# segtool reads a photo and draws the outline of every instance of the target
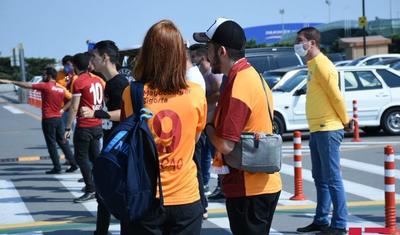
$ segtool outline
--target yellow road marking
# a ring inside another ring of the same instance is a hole
[[[289,205],[283,206],[285,205],[279,205],[277,206],[276,211],[298,210],[305,209],[311,209],[315,208],[316,204],[310,204],[306,205]],[[385,201],[381,200],[383,201],[356,201],[348,202],[347,205],[349,207],[371,206],[374,206],[385,205]],[[209,209],[208,212],[210,214],[215,214],[226,213],[226,209],[224,208],[221,208],[217,209]],[[396,200],[396,205],[399,204],[400,206],[400,200]]]
[[[62,225],[72,223],[86,223],[95,222],[95,218],[91,217],[78,217],[68,220],[63,220],[57,221],[59,220],[49,221],[41,221],[26,223],[14,224],[10,224],[0,225],[0,229],[3,230],[10,229],[14,229],[29,228],[45,226],[54,225]]]
[[[19,162],[32,161],[36,161],[40,160],[40,156],[36,155],[34,156],[21,156],[17,158],[18,163]]]

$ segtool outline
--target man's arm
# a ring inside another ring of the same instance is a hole
[[[222,81],[222,76],[214,74],[213,75],[213,81],[211,84],[211,89],[212,93],[211,95],[207,97],[207,102],[210,104],[214,104],[218,101],[220,94],[220,88]],[[218,77],[219,76],[221,77]]]
[[[215,128],[210,124],[207,124],[205,129],[206,133],[214,147],[218,150],[217,151],[225,155],[230,153],[234,148],[235,144],[235,142],[218,137],[215,132]]]
[[[348,125],[350,121],[350,119],[347,114],[344,98],[338,86],[338,80],[339,78],[336,71],[331,71],[327,68],[326,67],[324,68],[320,68],[321,79],[319,79],[319,82],[321,86],[326,94],[328,98],[330,103],[341,120],[344,126]]]
[[[110,111],[108,113],[110,116],[110,120],[113,121],[120,121],[121,111],[119,108],[118,110]]]
[[[107,112],[103,110],[99,110],[95,111],[85,106],[86,107],[82,107],[80,111],[81,111],[82,116],[86,118],[93,118],[108,119],[112,121],[120,121],[121,111],[121,109],[110,111]]]
[[[30,89],[32,88],[32,83],[28,82],[14,81],[4,79],[0,79],[0,83],[9,84],[13,84],[23,88]]]
[[[70,99],[64,106],[63,105],[62,112],[63,112],[67,111],[71,106],[72,102]]]
[[[71,101],[71,105],[69,113],[67,120],[66,129],[65,133],[64,138],[67,139],[69,138],[71,134],[71,130],[72,124],[76,117],[78,110],[81,97],[79,96],[73,96]]]

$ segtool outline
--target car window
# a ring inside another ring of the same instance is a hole
[[[400,77],[397,75],[387,70],[383,69],[378,69],[377,72],[382,78],[389,87],[400,87]]]
[[[248,57],[247,59],[250,64],[260,73],[264,73],[266,71],[270,70],[269,62],[268,61],[268,57],[270,56],[254,56],[252,57]]]
[[[373,58],[375,59],[371,59],[364,62],[363,65],[372,65],[378,62],[379,60],[380,62],[380,58]]]
[[[361,57],[357,59],[354,60],[347,65],[352,66],[356,65],[362,60],[366,58],[366,56],[362,56],[364,57]]]
[[[273,90],[276,91],[290,92],[291,91],[300,84],[303,80],[307,79],[308,74],[307,70],[300,70],[300,71],[293,75],[292,77],[282,84],[278,85],[280,86],[275,86]]]
[[[381,83],[375,75],[370,71],[359,71],[361,72],[357,72],[359,78],[362,85],[364,89],[375,89],[382,88],[382,84]]]
[[[391,65],[392,68],[396,70],[400,70],[400,62],[396,62],[398,63],[394,63],[393,65]]]
[[[373,89],[377,89],[382,88],[382,84],[381,83],[375,75],[370,71],[355,71],[351,72],[346,72],[344,73],[345,79],[345,90],[347,91],[362,90]]]
[[[295,54],[278,54],[275,58],[276,63],[279,68],[292,66],[301,65],[300,61],[299,60]]]
[[[358,82],[356,78],[354,73],[352,72],[346,72],[344,73],[345,85],[345,89],[346,91],[357,90],[359,87]]]

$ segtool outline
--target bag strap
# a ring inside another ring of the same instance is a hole
[[[260,79],[262,84],[263,90],[265,94],[267,102],[267,108],[271,122],[273,128],[273,132],[274,132],[274,128],[272,115],[271,111],[269,107],[268,95],[267,95],[265,87],[264,80],[260,74],[259,75]]]
[[[132,81],[130,84],[131,89],[131,93],[132,107],[133,113],[138,114],[139,117],[142,109],[144,104],[144,100],[143,96],[144,94],[144,86],[142,82],[138,81]]]
[[[146,114],[142,114],[142,110],[144,107],[144,86],[143,82],[139,81],[131,81],[130,84],[131,92],[132,108],[134,112],[134,114],[138,114],[137,116],[140,120],[141,118],[141,114],[144,115]],[[161,177],[159,168],[157,168],[157,176],[159,181],[158,185],[160,198],[160,206],[163,206],[163,193],[162,188]],[[155,158],[156,162],[159,160]]]

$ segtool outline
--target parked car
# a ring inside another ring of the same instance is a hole
[[[336,67],[340,66],[338,67],[343,66],[347,66],[350,62],[351,64],[352,60],[344,60],[340,61],[334,62],[334,64]]]
[[[350,63],[349,62],[348,66],[358,66],[373,65],[378,62],[383,60],[390,59],[400,58],[400,54],[377,54],[379,55],[364,56],[354,60]]]
[[[269,71],[267,71],[262,74],[264,79],[265,79],[270,88],[273,88],[278,82],[286,77],[291,77],[297,72],[301,69],[305,68],[305,66],[293,66],[289,67],[286,67]]]
[[[261,74],[263,74],[268,71],[280,68],[292,66],[300,66],[304,65],[302,58],[295,53],[293,48],[289,47],[277,47],[275,48],[253,48],[245,50],[245,55],[247,59],[254,68]]]
[[[394,58],[396,59],[390,58],[392,59],[386,59],[378,62],[373,65],[385,65],[390,67],[396,70],[400,71],[400,58]]]
[[[352,101],[357,99],[358,107],[359,125],[361,129],[367,132],[377,132],[383,129],[386,133],[394,135],[400,135],[400,73],[386,66],[364,66],[360,67],[350,66],[337,67],[339,75],[339,86],[344,96],[348,114],[352,117]],[[306,118],[305,105],[305,97],[307,86],[307,69],[302,69],[291,77],[277,83],[273,89],[274,105],[275,110],[274,121],[275,130],[280,133],[297,130],[307,130],[308,126]]]

